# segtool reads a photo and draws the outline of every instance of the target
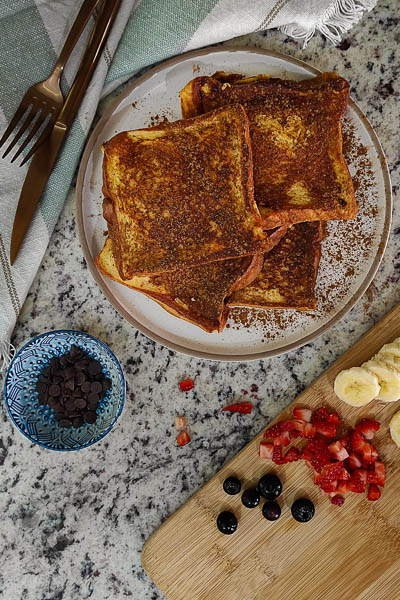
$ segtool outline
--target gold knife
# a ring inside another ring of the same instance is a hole
[[[50,135],[39,148],[35,154],[29,167],[20,196],[13,227],[10,251],[10,262],[13,264],[24,239],[41,196],[50,175],[65,136],[72,123],[86,90],[108,34],[119,8],[121,0],[103,0],[103,5],[97,21],[92,32],[88,45],[81,61],[78,71],[59,116]]]

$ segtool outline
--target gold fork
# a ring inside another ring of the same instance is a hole
[[[0,141],[0,147],[3,145],[20,121],[24,117],[19,130],[3,154],[4,159],[14,147],[31,124],[33,126],[11,161],[14,162],[27,146],[42,126],[45,125],[39,137],[25,157],[20,166],[24,165],[49,135],[64,104],[64,100],[60,86],[60,79],[65,66],[90,17],[100,0],[85,0],[76,18],[52,72],[46,80],[34,84],[25,94],[16,112],[3,135]]]

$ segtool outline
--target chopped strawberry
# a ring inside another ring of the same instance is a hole
[[[282,446],[282,439],[280,435],[278,436],[273,438],[273,445],[276,446]]]
[[[284,431],[281,434],[282,445],[287,446],[290,444],[291,440],[290,434],[289,431]]]
[[[312,410],[307,408],[295,407],[293,410],[293,415],[295,419],[303,420],[303,421],[307,422],[311,422],[312,412]]]
[[[328,446],[329,450],[335,459],[342,461],[343,461],[350,456],[349,455],[347,451],[343,446],[340,441],[337,441],[332,443]]]
[[[306,422],[308,423],[305,423],[303,431],[300,433],[301,437],[310,438],[311,438],[315,437],[316,433],[316,429],[314,425],[315,424],[310,423]]]
[[[183,416],[176,416],[175,419],[175,427],[177,431],[178,431],[182,430],[186,428],[186,417],[182,415]]]
[[[308,441],[302,453],[302,458],[305,458],[310,461],[314,469],[318,472],[320,472],[323,466],[331,462],[331,457],[326,442],[321,439],[315,438]]]
[[[272,459],[273,457],[274,445],[271,443],[261,441],[259,447],[259,451],[258,453],[260,458],[267,459]]]
[[[313,455],[311,451],[309,450],[307,446],[301,451],[300,458],[310,462],[311,458],[312,460]]]
[[[291,437],[294,439],[298,438],[300,436],[300,432],[294,429],[289,433],[291,433]]]
[[[320,483],[320,473],[316,471],[314,471],[314,484],[319,485]]]
[[[344,504],[345,500],[342,496],[335,494],[331,499],[331,503],[335,505],[340,507]]]
[[[372,483],[377,484],[378,482],[378,477],[375,471],[367,470],[367,483]]]
[[[183,446],[187,444],[192,440],[186,430],[182,430],[178,435],[176,439],[177,443],[179,446]]]
[[[365,438],[369,440],[373,439],[374,435],[380,428],[380,423],[377,421],[369,419],[363,419],[357,424],[355,428],[358,432],[362,433]]]
[[[322,480],[321,478],[320,486],[323,491],[327,493],[337,492],[337,480],[328,481],[326,480]]]
[[[322,439],[318,438],[316,438],[308,441],[306,445],[306,448],[310,450],[311,452],[316,453],[322,451],[328,451],[328,445],[326,441]]]
[[[308,468],[313,468],[313,467],[310,461],[307,460],[305,461]]]
[[[316,431],[325,437],[331,438],[335,437],[336,433],[336,425],[320,419],[318,419],[313,421],[314,425],[315,425]]]
[[[293,447],[289,449],[284,458],[286,463],[298,461],[300,458],[300,452],[297,448]]]
[[[349,472],[344,468],[343,468],[340,475],[340,479],[346,481],[350,480],[351,478],[351,476]]]
[[[338,483],[336,492],[343,494],[344,493],[348,493],[350,490],[350,483],[349,481],[339,480]]]
[[[340,442],[345,449],[349,452],[351,451],[351,439],[350,435],[348,435],[343,438],[339,439]]]
[[[352,444],[352,448],[356,453],[361,454],[362,454],[364,446],[366,442],[364,437],[360,432],[356,431],[355,430],[352,434],[351,442]]]
[[[377,461],[378,457],[378,452],[376,448],[370,443],[371,449],[371,462],[374,463]]]
[[[358,455],[352,452],[349,456],[347,464],[348,464],[349,469],[353,471],[354,470],[362,467],[362,462]]]
[[[326,419],[327,421],[336,425],[339,425],[340,423],[340,418],[338,414],[339,413],[333,412],[329,414]]]
[[[264,432],[264,438],[267,439],[275,438],[280,437],[281,433],[281,429],[279,424],[275,424],[269,428]]]
[[[226,406],[222,408],[222,412],[226,411],[231,412],[233,412],[243,414],[248,414],[252,412],[253,408],[253,404],[250,402],[239,402],[241,403],[236,403]]]
[[[377,485],[373,483],[372,482],[369,486],[368,493],[367,498],[368,496],[368,500],[373,501],[375,501],[379,499],[381,495],[381,493]]]
[[[285,420],[287,421],[282,421],[279,423],[280,429],[283,433],[283,431],[288,431],[290,432],[294,430],[294,424],[292,420]]]
[[[293,425],[293,430],[302,433],[306,424],[306,422],[302,420],[298,419],[294,419],[290,421]]]
[[[371,445],[367,442],[365,442],[362,452],[363,465],[367,466],[368,464],[372,464],[372,449]]]
[[[283,464],[285,463],[285,459],[282,456],[282,446],[274,446],[273,454],[272,459],[275,464]]]
[[[312,417],[312,423],[316,420],[326,420],[329,416],[329,412],[327,408],[323,406],[314,411]]]
[[[358,469],[353,471],[349,484],[350,491],[357,493],[362,493],[366,491],[367,479],[367,471],[363,469]]]
[[[181,391],[185,392],[190,390],[194,388],[194,381],[191,379],[187,379],[179,382],[179,386],[181,390]]]
[[[323,467],[321,473],[321,481],[324,480],[328,480],[330,481],[335,480],[339,478],[342,472],[343,468],[343,463],[339,461],[334,463],[328,464]]]
[[[381,461],[376,461],[375,464],[375,472],[377,477],[377,481],[376,482],[380,487],[384,487],[385,485],[385,466],[383,462]]]

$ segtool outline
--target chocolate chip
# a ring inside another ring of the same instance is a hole
[[[94,392],[90,392],[87,397],[88,401],[88,402],[93,403],[100,401],[98,400],[100,399],[98,394]]]
[[[100,382],[96,381],[92,383],[91,384],[91,392],[98,394],[102,391],[102,385]]]
[[[101,371],[101,367],[100,363],[96,360],[92,360],[89,364],[88,369],[90,375],[96,375],[100,373]]]
[[[65,419],[65,414],[62,412],[56,412],[54,416],[57,421],[61,421],[61,420]]]
[[[82,359],[82,360],[77,361],[75,365],[76,369],[82,370],[85,369],[88,363],[87,363],[86,359]]]
[[[49,406],[56,411],[61,407],[61,404],[59,400],[53,397],[50,397],[48,401]]]
[[[87,394],[88,393],[91,391],[91,383],[89,381],[85,381],[81,386],[81,391]]]
[[[39,381],[36,385],[36,390],[38,393],[39,394],[43,394],[45,393],[47,389],[47,385],[44,383]]]
[[[48,391],[50,396],[55,397],[59,396],[61,389],[60,391],[60,386],[56,384],[53,384],[50,386]]]
[[[75,383],[73,378],[68,380],[65,383],[65,387],[67,390],[74,391],[75,387]]]
[[[79,389],[75,389],[73,393],[73,396],[77,398],[78,396],[78,398],[82,396],[82,391]]]
[[[48,367],[47,367],[42,370],[42,376],[45,376],[46,377],[50,375],[51,371],[52,370]]]
[[[63,418],[65,419],[62,419],[58,422],[59,426],[67,428],[71,426],[72,424],[71,420],[67,418]]]
[[[77,398],[74,403],[76,408],[83,409],[85,409],[87,404],[85,400],[82,398]]]
[[[93,411],[88,411],[84,413],[84,417],[85,421],[89,424],[91,424],[95,423],[97,416],[95,412]]]
[[[86,379],[86,377],[85,373],[81,371],[82,372],[78,372],[76,376],[76,384],[80,386],[85,383]]]
[[[78,416],[73,419],[73,427],[78,428],[82,426],[84,422],[84,418],[82,416]]]

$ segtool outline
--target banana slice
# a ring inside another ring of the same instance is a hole
[[[349,369],[341,371],[337,376],[334,383],[334,390],[337,396],[343,401],[350,405],[358,407],[364,406],[377,397],[380,392],[380,387],[378,378],[375,374],[360,367],[353,367]]]
[[[400,410],[393,415],[389,425],[390,431],[391,436],[395,444],[399,447],[400,447]]]
[[[378,354],[383,354],[381,353],[390,354],[400,358],[400,338],[395,338],[397,339],[393,342],[389,344],[385,344],[380,350]]]
[[[400,377],[399,373],[380,360],[370,360],[361,366],[371,373],[377,376],[380,387],[380,390],[377,396],[378,399],[388,402],[393,402],[400,399]]]
[[[400,373],[400,356],[397,356],[391,353],[384,352],[380,351],[373,359],[374,360],[382,361],[388,366]]]

